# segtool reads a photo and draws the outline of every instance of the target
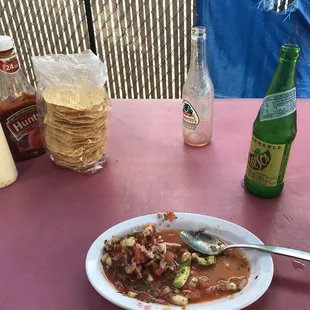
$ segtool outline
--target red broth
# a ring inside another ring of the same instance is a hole
[[[113,241],[107,241],[105,245],[105,253],[102,261],[105,275],[118,291],[129,296],[143,301],[164,304],[175,304],[183,307],[188,304],[209,301],[231,295],[242,290],[248,281],[250,270],[248,261],[244,253],[238,249],[231,249],[220,255],[216,256],[216,263],[211,256],[212,265],[207,266],[203,265],[209,258],[198,253],[199,261],[196,255],[180,238],[180,230],[162,231],[154,231],[148,236],[143,232],[135,233]],[[191,271],[186,279],[186,272],[182,273],[185,269]],[[188,261],[182,262],[183,257],[188,257]],[[182,281],[176,281],[177,276]]]

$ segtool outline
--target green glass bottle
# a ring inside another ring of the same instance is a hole
[[[300,50],[297,45],[289,44],[282,46],[276,71],[270,85],[257,116],[253,126],[253,132],[244,183],[247,190],[252,194],[261,198],[272,198],[280,194],[283,191],[285,174],[288,162],[292,144],[295,138],[297,132],[296,123],[296,66]]]

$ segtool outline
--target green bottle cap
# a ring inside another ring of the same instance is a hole
[[[286,45],[282,45],[280,55],[280,59],[283,60],[297,60],[299,56],[300,49],[298,45],[292,44],[284,44]]]

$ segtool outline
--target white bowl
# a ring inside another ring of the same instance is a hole
[[[106,231],[95,240],[88,252],[86,259],[86,271],[88,279],[97,292],[112,303],[124,309],[131,310],[143,310],[145,305],[150,305],[118,293],[114,287],[107,279],[104,274],[100,260],[105,239],[110,239],[114,236],[123,236],[134,230],[141,230],[141,226],[150,223],[155,223],[159,229],[170,229],[191,230],[206,229],[231,243],[242,243],[263,244],[261,240],[245,229],[233,223],[220,219],[203,215],[186,213],[175,213],[178,218],[171,223],[167,222],[161,223],[156,214],[143,216],[131,219],[114,226]],[[187,305],[186,310],[233,310],[242,309],[251,304],[261,297],[268,288],[271,282],[273,275],[273,263],[271,255],[255,250],[244,250],[249,260],[251,270],[250,275],[249,282],[242,291],[233,295],[212,301]],[[165,306],[156,304],[152,304],[151,310],[162,310]],[[182,307],[174,306],[170,306],[170,310],[180,310]]]

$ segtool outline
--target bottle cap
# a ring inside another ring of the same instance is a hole
[[[4,35],[0,35],[0,52],[5,51],[7,51],[13,48],[13,42],[11,38],[11,37]]]

